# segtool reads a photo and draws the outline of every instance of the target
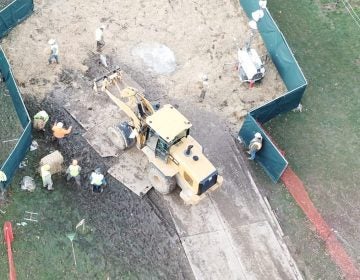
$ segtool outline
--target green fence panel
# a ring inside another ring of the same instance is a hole
[[[296,89],[295,89],[290,92],[288,92],[282,96],[275,99],[257,108],[253,109],[250,113],[259,123],[264,123],[270,120],[280,114],[288,111],[292,109],[297,107],[300,102],[306,87],[305,85],[301,87]]]
[[[261,150],[257,152],[255,158],[260,164],[264,169],[265,171],[274,182],[278,181],[282,174],[285,170],[288,164],[287,160],[283,156],[278,150],[267,134],[260,125],[250,114],[248,114],[240,131],[240,133],[242,136],[242,140],[247,147],[253,138],[255,133],[258,132],[263,136],[263,145]]]
[[[16,0],[12,2],[7,6],[0,11],[0,38],[4,36],[14,27],[29,16],[33,11],[34,7],[33,0]]]
[[[23,101],[19,90],[16,84],[9,64],[1,47],[0,48],[0,71],[2,76],[5,80],[5,83],[11,97],[19,119],[24,130],[17,143],[15,147],[11,152],[7,159],[4,163],[0,163],[1,165],[1,169],[7,176],[8,180],[6,184],[8,187],[19,165],[23,159],[31,143],[32,138],[31,136],[32,128],[31,121]]]
[[[28,149],[31,144],[32,139],[31,135],[32,131],[32,126],[30,121],[27,126],[25,128],[15,147],[5,162],[2,164],[1,169],[7,176],[8,180],[6,183],[6,187],[8,187],[12,180],[15,173],[18,168],[19,165],[24,158],[25,155],[28,150]]]
[[[253,136],[253,131],[255,128],[261,130],[265,144],[256,159],[263,167],[268,175],[275,181],[279,179],[282,173],[287,166],[287,162],[275,145],[271,142],[270,138],[264,130],[258,125],[265,123],[278,115],[289,111],[297,107],[301,100],[307,86],[307,82],[290,48],[287,43],[285,38],[279,29],[268,10],[265,10],[264,17],[258,23],[258,30],[262,37],[270,57],[281,77],[288,91],[281,96],[263,105],[251,110],[239,132],[239,136],[247,146],[250,140],[248,138]],[[242,6],[249,18],[253,12],[259,9],[258,0],[240,0]],[[268,143],[270,141],[272,145]]]

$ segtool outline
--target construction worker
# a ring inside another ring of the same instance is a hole
[[[5,189],[5,182],[7,181],[7,177],[5,173],[4,172],[0,170],[0,200],[4,199]]]
[[[90,175],[90,183],[92,186],[92,191],[95,193],[99,193],[103,192],[103,186],[107,185],[106,184],[106,181],[104,176],[105,175],[101,174],[101,170],[100,168],[96,168],[94,172]]]
[[[95,34],[96,43],[97,51],[100,52],[101,52],[105,44],[103,32],[104,32],[105,26],[103,25],[96,29]]]
[[[48,42],[48,43],[50,46],[50,56],[48,60],[49,64],[52,64],[54,61],[54,59],[56,63],[59,64],[59,49],[58,45],[55,40],[56,39],[50,39]]]
[[[248,154],[250,154],[250,157],[247,159],[254,160],[255,158],[255,156],[258,151],[262,148],[262,135],[258,132],[257,131],[254,135],[254,138],[250,141],[249,145],[248,149],[249,148]]]
[[[62,122],[55,122],[52,128],[53,134],[53,140],[58,140],[62,139],[66,136],[71,133],[72,127],[71,125],[68,129],[63,128],[63,126],[64,126]]]
[[[206,74],[204,74],[203,76],[202,74],[201,81],[199,83],[199,88],[201,92],[200,93],[199,102],[203,102],[203,101],[205,98],[205,96],[209,88],[208,78]]]
[[[81,185],[81,178],[80,174],[81,168],[78,164],[78,161],[75,159],[73,159],[71,165],[70,164],[66,171],[67,176],[66,179],[68,181],[73,178],[75,179],[76,185],[80,187]]]
[[[41,131],[45,131],[45,127],[47,122],[48,122],[49,118],[49,116],[46,111],[42,110],[43,111],[40,111],[36,114],[34,116],[33,125],[34,129]]]
[[[40,171],[42,179],[44,189],[45,188],[47,188],[47,190],[52,191],[53,189],[53,183],[50,170],[50,166],[49,164],[45,164],[41,166]]]

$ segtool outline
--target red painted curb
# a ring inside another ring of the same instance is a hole
[[[286,187],[297,203],[302,209],[307,217],[314,225],[321,238],[325,241],[326,247],[331,257],[342,271],[347,280],[360,280],[360,272],[355,266],[353,260],[348,255],[340,242],[339,242],[329,226],[322,217],[314,205],[309,196],[302,181],[301,180],[290,167],[287,167],[281,178]]]

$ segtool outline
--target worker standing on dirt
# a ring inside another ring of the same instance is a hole
[[[199,84],[200,93],[199,102],[203,102],[204,99],[209,87],[208,79],[207,75],[203,74],[205,75],[202,75],[201,80]]]
[[[50,170],[50,166],[49,164],[45,164],[41,166],[40,171],[42,179],[43,185],[43,187],[50,191],[54,190],[53,189],[53,183]]]
[[[256,153],[262,148],[262,135],[258,132],[257,131],[254,135],[254,138],[250,141],[248,154],[250,154],[250,155],[249,159],[254,161]]]
[[[72,126],[71,126],[67,129],[63,128],[63,126],[64,126],[62,122],[55,122],[55,123],[52,128],[53,134],[53,140],[60,140],[64,138],[66,136],[71,133],[72,129]]]
[[[34,129],[38,130],[39,131],[45,131],[45,127],[47,122],[48,122],[49,118],[49,116],[46,111],[42,110],[43,111],[40,111],[36,114],[34,116],[33,125]]]
[[[106,186],[106,181],[104,176],[101,172],[101,170],[100,168],[96,168],[94,172],[90,175],[90,183],[92,186],[92,191],[95,193],[99,193],[103,192],[103,186]]]
[[[74,178],[75,181],[77,186],[81,187],[81,178],[80,174],[81,168],[78,164],[78,161],[75,159],[73,159],[72,162],[71,166],[70,164],[66,171],[67,176],[66,179],[68,181],[73,178]]]
[[[100,52],[101,52],[105,44],[103,32],[104,32],[105,26],[103,25],[96,29],[95,34],[96,43],[97,51]]]
[[[56,39],[50,39],[48,42],[48,43],[50,46],[50,56],[48,61],[50,65],[51,64],[55,61],[58,65],[59,63],[59,49],[58,45],[55,40]]]

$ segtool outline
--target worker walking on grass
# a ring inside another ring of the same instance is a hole
[[[70,164],[66,171],[67,176],[66,179],[68,181],[73,178],[75,181],[77,186],[81,187],[81,177],[80,173],[81,171],[81,167],[78,165],[78,161],[75,159],[73,159],[71,165]]]
[[[66,130],[63,126],[65,125],[61,122],[55,122],[52,128],[53,134],[53,140],[60,140],[62,139],[66,136],[71,133],[72,129],[72,126],[71,126],[67,129]]]
[[[55,61],[58,65],[59,63],[59,49],[58,45],[55,40],[56,39],[50,39],[48,42],[48,43],[50,46],[50,56],[48,60],[49,64],[51,64]]]
[[[40,171],[43,184],[43,187],[50,191],[54,190],[53,189],[53,183],[50,170],[50,166],[49,164],[45,164],[41,166]]]
[[[36,114],[34,116],[33,125],[34,129],[38,130],[39,131],[45,131],[45,127],[47,122],[48,122],[49,118],[49,116],[46,111],[42,110],[43,111],[40,111]]]
[[[104,38],[104,34],[103,34],[105,27],[104,25],[103,25],[98,28],[97,28],[95,32],[96,46],[98,52],[101,52],[103,47],[104,47],[105,43]]]
[[[249,147],[248,154],[251,154],[250,155],[249,159],[254,161],[256,153],[262,148],[262,135],[258,132],[254,134],[254,138],[250,141]]]
[[[94,172],[91,173],[90,178],[90,183],[92,186],[92,191],[95,193],[99,193],[103,192],[103,187],[107,184],[104,176],[101,172],[101,170],[100,168],[96,168]]]

